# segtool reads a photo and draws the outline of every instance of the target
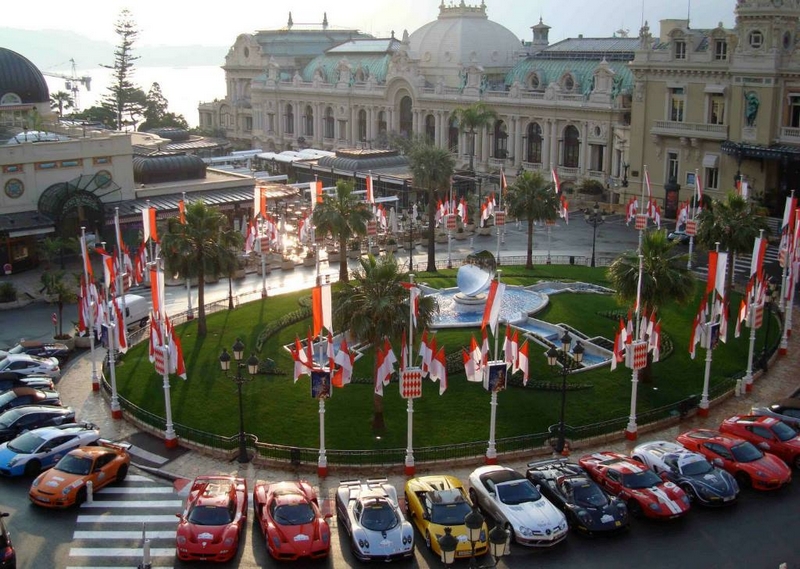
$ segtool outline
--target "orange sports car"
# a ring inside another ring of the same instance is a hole
[[[64,508],[85,502],[87,495],[87,483],[91,481],[95,492],[113,481],[122,482],[127,475],[130,463],[129,444],[123,443],[114,443],[101,439],[96,446],[83,446],[69,452],[51,469],[41,474],[33,481],[29,493],[30,500],[37,505],[53,508]]]

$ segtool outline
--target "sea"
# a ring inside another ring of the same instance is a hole
[[[220,66],[158,67],[139,67],[135,66],[131,80],[147,94],[154,82],[159,83],[163,96],[167,99],[169,112],[183,115],[191,128],[199,125],[198,104],[224,98],[226,94],[225,75]],[[104,96],[108,95],[108,88],[113,80],[113,70],[100,67],[88,69],[77,69],[75,75],[79,77],[91,77],[90,90],[86,89],[81,83],[78,87],[78,108],[82,110],[99,105]],[[58,91],[69,91],[66,86],[67,79],[45,76],[51,94]],[[58,71],[63,75],[72,76],[72,71]]]

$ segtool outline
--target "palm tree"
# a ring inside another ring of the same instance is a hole
[[[58,91],[50,95],[50,108],[57,111],[59,117],[63,117],[63,110],[74,108],[75,105],[73,96],[69,93],[64,91]]]
[[[427,272],[436,272],[434,232],[436,205],[435,190],[445,190],[449,188],[455,165],[453,158],[447,150],[432,145],[426,142],[417,141],[409,150],[409,167],[413,176],[415,186],[426,189],[428,204],[428,251]]]
[[[730,252],[728,263],[728,283],[726,283],[726,292],[733,285],[733,265],[734,255],[751,253],[755,239],[759,236],[761,230],[769,230],[765,217],[757,214],[747,200],[734,192],[729,192],[724,201],[714,200],[710,207],[704,207],[698,216],[697,241],[708,250],[715,250],[717,242],[721,249]]]
[[[49,269],[54,259],[59,258],[60,262],[60,267],[63,271],[65,265],[64,260],[65,253],[74,253],[80,250],[79,241],[75,238],[57,236],[55,237],[48,237],[43,240],[37,250]]]
[[[334,321],[339,329],[348,331],[360,342],[367,342],[375,350],[382,345],[384,339],[397,340],[407,326],[409,313],[409,294],[402,284],[402,278],[397,261],[393,255],[382,256],[377,258],[371,254],[360,260],[361,268],[354,271],[353,278],[337,295],[334,305]],[[419,304],[419,314],[417,318],[418,329],[427,328],[432,318],[438,311],[438,304],[433,296],[421,296]],[[372,427],[375,432],[385,431],[382,396],[374,395],[373,402],[374,407]],[[377,361],[373,372],[377,375]]]
[[[553,189],[551,183],[546,181],[539,172],[523,172],[508,189],[505,198],[509,213],[514,218],[527,220],[527,244],[526,269],[532,269],[533,233],[534,222],[539,221],[551,222],[556,219],[559,206],[558,196]]]
[[[55,339],[65,339],[69,337],[64,335],[63,330],[63,312],[64,304],[69,303],[75,303],[77,300],[77,281],[71,284],[65,281],[66,273],[63,271],[47,271],[41,275],[41,281],[43,286],[42,291],[46,293],[57,306],[58,312],[58,333]]]
[[[206,336],[207,328],[205,315],[204,288],[206,275],[217,275],[230,263],[235,262],[236,252],[243,246],[243,236],[238,232],[228,230],[229,220],[217,210],[208,207],[203,201],[199,200],[186,205],[185,214],[185,224],[181,224],[179,218],[169,218],[167,226],[167,233],[163,236],[161,245],[166,271],[170,274],[180,274],[184,276],[197,278],[198,288],[198,336]]]
[[[483,102],[479,101],[467,107],[458,107],[451,112],[451,117],[457,120],[462,132],[470,134],[470,153],[469,170],[474,171],[475,138],[478,130],[486,127],[492,124],[497,117],[497,113]]]
[[[336,195],[324,195],[322,203],[317,203],[313,211],[312,220],[316,231],[323,235],[330,235],[339,243],[340,259],[339,281],[347,282],[349,277],[346,253],[348,241],[353,237],[366,235],[367,229],[367,222],[372,218],[372,214],[369,210],[365,202],[357,200],[353,193],[354,187],[352,182],[344,180],[338,180],[336,186]]]
[[[695,288],[695,278],[687,267],[688,254],[680,254],[673,251],[678,242],[669,242],[665,229],[645,232],[642,244],[642,275],[640,305],[640,313],[646,314],[669,302],[684,304],[694,298]],[[607,270],[607,276],[615,291],[620,303],[630,305],[636,302],[639,285],[639,255],[634,251],[625,253],[614,260]],[[651,378],[650,358],[643,374],[643,380],[648,382]]]

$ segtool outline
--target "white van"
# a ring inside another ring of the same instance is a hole
[[[122,311],[123,303],[122,298],[124,298],[124,315],[125,323],[127,328],[141,328],[147,325],[149,320],[150,308],[148,300],[144,297],[132,294],[126,294],[122,297],[117,297],[116,302]],[[109,306],[113,309],[113,304]]]

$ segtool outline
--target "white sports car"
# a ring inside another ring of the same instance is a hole
[[[43,357],[33,356],[26,354],[10,354],[0,361],[0,372],[13,372],[21,376],[33,376],[31,375],[46,376],[55,379],[60,378],[61,372],[58,359],[54,357]]]
[[[368,479],[365,484],[358,480],[341,481],[336,496],[337,519],[350,536],[352,550],[356,558],[362,561],[388,561],[412,557],[414,553],[414,527],[405,519],[399,506],[397,491],[386,479],[381,479]]]
[[[568,523],[564,514],[540,493],[534,485],[523,475],[508,467],[492,465],[478,468],[469,475],[470,491],[470,498],[473,504],[477,504],[483,512],[510,530],[512,538],[517,544],[534,547],[549,547],[563,540],[568,534]]]
[[[18,476],[22,475],[35,476],[41,471],[52,467],[65,455],[74,448],[96,444],[100,437],[99,429],[91,423],[70,423],[62,425],[37,428],[20,435],[13,440],[0,444],[0,474],[4,476]]]

